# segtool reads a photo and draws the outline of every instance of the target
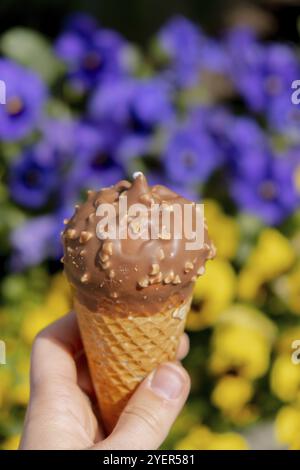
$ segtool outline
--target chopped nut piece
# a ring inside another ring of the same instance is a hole
[[[148,202],[148,204],[152,202],[153,200],[153,199],[149,193],[145,193],[140,196],[140,200],[141,202],[147,204]]]
[[[110,270],[108,274],[109,278],[112,279],[115,277],[115,271],[114,270]]]
[[[159,273],[160,268],[159,264],[155,263],[156,264],[152,264],[151,268],[150,275],[155,275]]]
[[[164,277],[164,282],[165,284],[169,284],[173,281],[174,277],[174,272],[172,271],[171,270],[165,278]]]
[[[205,268],[206,267],[202,266],[197,270],[197,274],[200,276],[204,274],[205,272]]]
[[[112,242],[107,242],[103,244],[103,248],[102,248],[104,253],[111,256],[113,252],[113,247]]]
[[[130,225],[130,227],[133,233],[136,234],[140,233],[141,231],[141,227],[140,223],[136,222],[131,222]]]
[[[138,283],[139,286],[144,288],[145,286],[146,288],[149,284],[149,282],[148,278],[145,277],[141,279]]]
[[[101,263],[102,268],[105,270],[109,268],[110,267],[110,263],[108,260],[107,262]]]
[[[150,284],[154,284],[159,283],[161,282],[163,277],[162,272],[159,272],[159,273],[150,279]]]
[[[216,248],[212,243],[212,245],[208,254],[208,258],[209,260],[214,258],[216,255]]]
[[[85,243],[93,237],[91,236],[93,236],[91,232],[83,231],[82,231],[80,235],[80,238],[79,239],[80,243]]]
[[[75,229],[69,229],[64,233],[66,234],[66,238],[73,239],[77,238],[77,233]]]
[[[176,275],[172,283],[175,285],[179,284],[181,283],[181,279],[179,275]]]
[[[108,261],[109,259],[109,255],[102,252],[100,252],[99,257],[101,261],[102,262],[104,263]]]
[[[185,263],[184,270],[186,273],[194,269],[194,266],[192,262],[188,261]]]
[[[162,239],[163,240],[170,240],[171,238],[171,233],[169,232],[167,232],[163,230],[158,236],[158,238]]]
[[[89,277],[88,273],[84,273],[86,274],[83,274],[81,278],[81,282],[84,283],[88,282],[89,278]]]

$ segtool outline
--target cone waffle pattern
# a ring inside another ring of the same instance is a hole
[[[123,409],[134,391],[141,381],[160,363],[175,359],[179,339],[184,329],[186,316],[190,305],[190,299],[178,308],[148,316],[130,316],[106,314],[102,312],[91,311],[81,304],[75,298],[75,307],[94,385],[100,407],[104,425],[108,434],[113,429]]]

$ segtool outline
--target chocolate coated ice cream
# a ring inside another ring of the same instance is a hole
[[[147,315],[180,304],[190,295],[197,276],[204,274],[206,260],[214,257],[215,249],[207,234],[207,228],[204,223],[204,242],[200,249],[194,250],[186,250],[187,238],[177,239],[172,231],[165,232],[163,224],[158,230],[157,238],[144,239],[138,235],[144,230],[150,231],[154,223],[149,214],[153,207],[159,205],[172,212],[175,205],[191,205],[192,214],[195,210],[195,203],[191,202],[165,187],[159,185],[149,186],[143,174],[137,174],[132,183],[124,179],[113,186],[96,191],[89,191],[87,201],[76,207],[75,213],[67,223],[62,236],[64,248],[64,258],[65,272],[81,303],[91,309],[100,308],[117,310],[125,315],[143,314]],[[99,222],[103,220],[98,207],[104,204],[110,204],[115,208],[117,216],[116,222],[117,230],[125,225],[134,237],[123,238],[119,236],[101,239],[99,233]],[[133,204],[141,204],[146,209],[138,217],[130,216],[129,209],[124,215],[120,211],[120,198],[126,197],[128,209]]]

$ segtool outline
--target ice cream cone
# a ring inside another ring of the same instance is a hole
[[[176,308],[149,315],[134,315],[125,316],[117,312],[113,314],[100,310],[92,311],[75,298],[74,305],[77,315],[92,378],[100,409],[105,430],[110,433],[113,429],[121,413],[132,394],[141,381],[160,363],[175,360],[179,339],[184,330],[186,316],[190,306],[191,298]]]
[[[98,191],[89,191],[87,199],[82,205],[76,207],[74,215],[67,223],[63,235],[65,272],[74,292],[75,307],[95,389],[101,410],[103,423],[108,433],[112,430],[128,400],[140,382],[160,363],[174,360],[180,336],[184,329],[186,315],[190,305],[193,287],[197,277],[204,274],[206,261],[214,256],[214,248],[209,238],[203,215],[197,232],[192,231],[194,239],[203,228],[203,243],[195,248],[188,248],[190,239],[185,232],[178,234],[175,223],[167,230],[166,215],[173,220],[178,213],[184,215],[187,206],[190,216],[188,224],[192,229],[199,216],[196,205],[163,186],[149,186],[144,174],[135,174],[133,183],[123,180],[112,186]],[[100,213],[108,204],[111,214],[108,220],[115,223],[116,230],[106,232],[102,225],[104,217]],[[153,218],[154,207],[158,207],[165,213]],[[140,211],[140,216],[130,210],[137,204]]]

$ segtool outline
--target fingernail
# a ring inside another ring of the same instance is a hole
[[[185,381],[183,376],[178,366],[171,364],[163,364],[156,369],[150,383],[150,386],[153,392],[167,399],[174,399],[178,398],[181,394],[183,390]]]

